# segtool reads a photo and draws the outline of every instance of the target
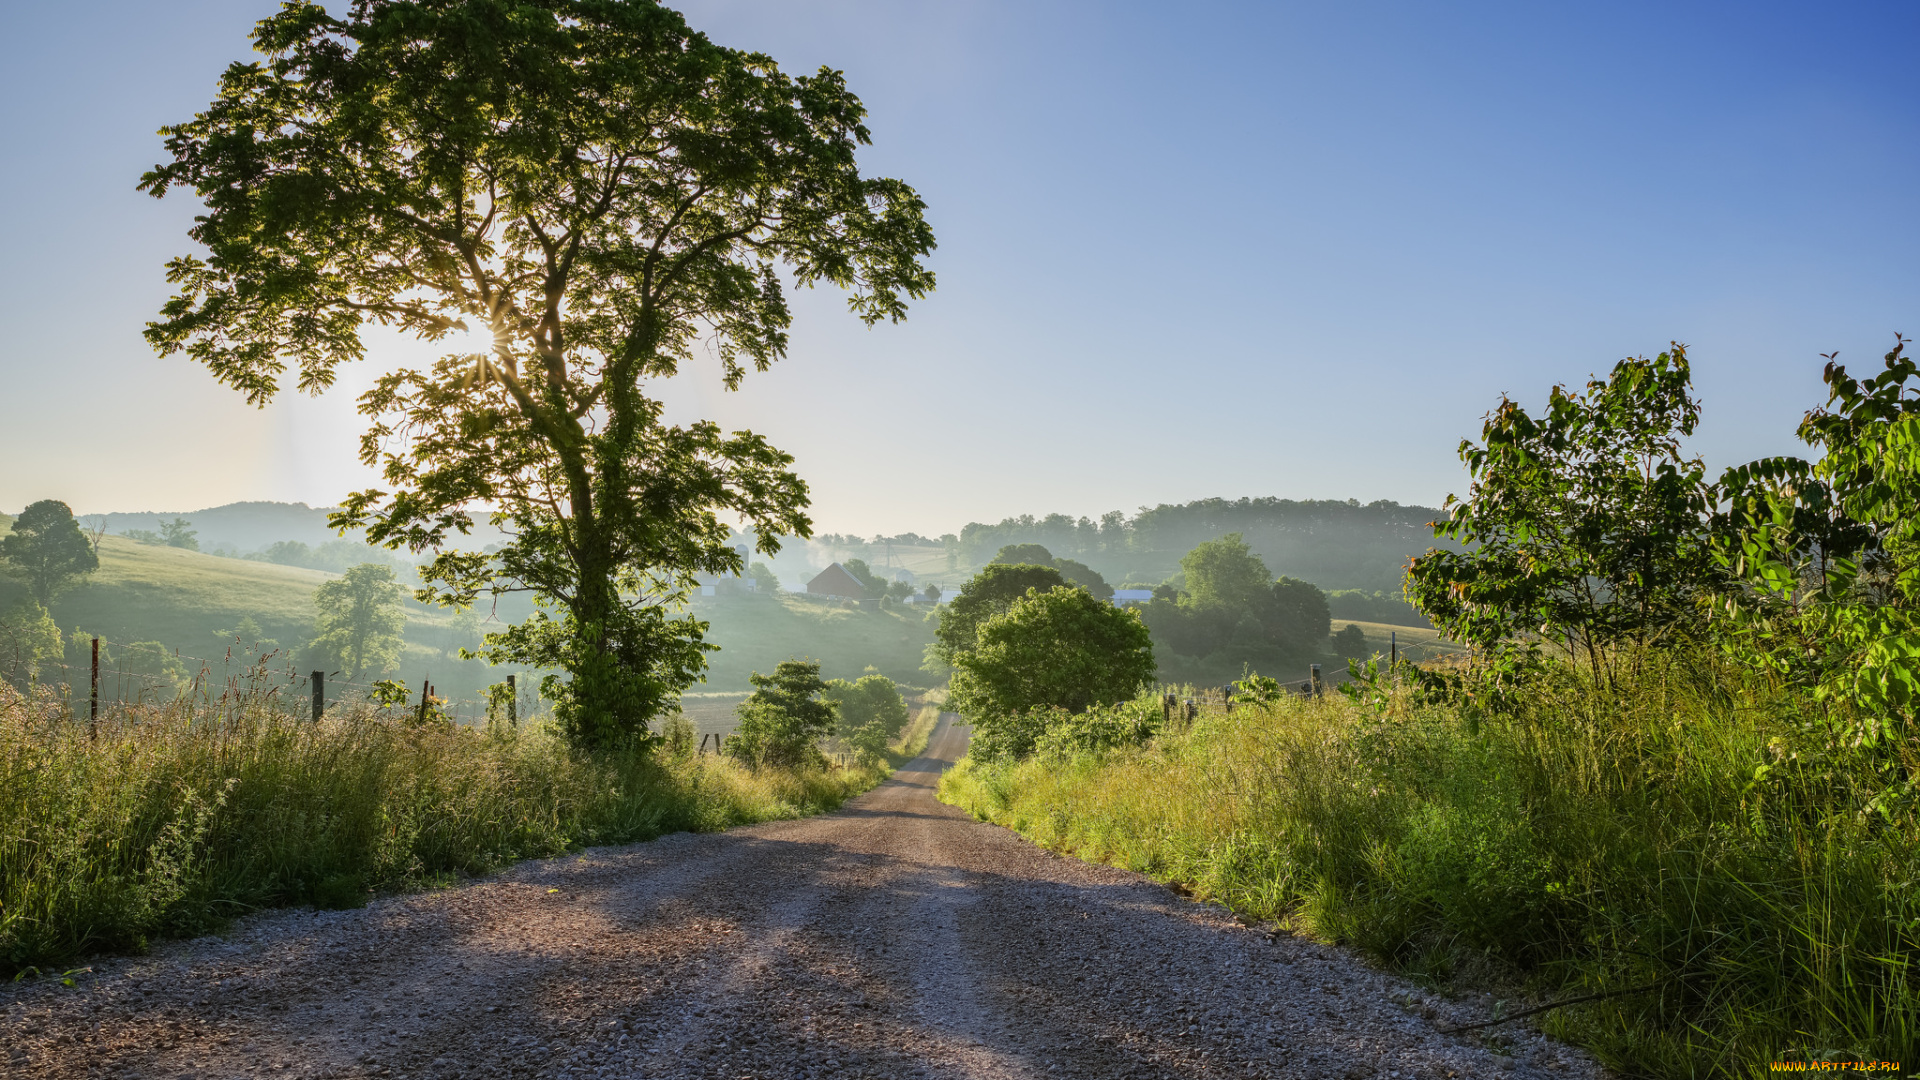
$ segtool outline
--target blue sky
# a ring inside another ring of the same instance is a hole
[[[938,236],[939,288],[901,325],[864,330],[829,292],[802,296],[788,360],[729,395],[711,370],[689,371],[662,388],[674,416],[754,428],[797,456],[825,531],[937,533],[1017,513],[1089,513],[1218,495],[1436,502],[1463,484],[1453,449],[1503,391],[1530,403],[1623,357],[1688,343],[1707,415],[1695,447],[1714,467],[1793,449],[1793,424],[1820,397],[1820,352],[1874,367],[1897,331],[1920,332],[1920,98],[1911,75],[1920,15],[1914,4],[1415,4],[833,3],[709,0],[682,9],[717,41],[768,52],[789,70],[838,67],[869,106],[875,141],[863,163],[918,187]],[[289,394],[258,412],[186,360],[152,356],[139,332],[167,295],[161,263],[186,250],[190,201],[140,196],[132,185],[162,152],[154,129],[204,108],[223,64],[246,55],[246,31],[271,3],[206,3],[9,6],[0,40],[0,297],[0,510],[55,496],[83,511],[185,510],[252,497],[327,504],[370,481],[355,464],[352,392],[378,369],[440,352],[375,335],[372,363],[320,401]]]

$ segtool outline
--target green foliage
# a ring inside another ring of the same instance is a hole
[[[1900,739],[1909,738],[1920,713],[1920,399],[1911,383],[1920,372],[1898,337],[1880,372],[1862,382],[1830,359],[1823,375],[1830,394],[1825,407],[1810,412],[1799,429],[1802,440],[1825,453],[1815,464],[1792,458],[1765,459],[1727,472],[1719,488],[1729,507],[1718,519],[1717,556],[1746,590],[1725,598],[1731,654],[1806,686],[1855,714],[1857,738],[1877,745],[1901,727]],[[1911,776],[1890,764],[1889,781],[1907,791],[1913,788]]]
[[[313,546],[297,541],[278,541],[255,553],[245,556],[247,560],[302,567],[336,573],[343,573],[353,566],[376,561],[388,561],[401,575],[412,575],[413,564],[392,553],[354,540],[340,539]]]
[[[841,739],[853,753],[856,762],[863,768],[875,768],[886,762],[888,755],[888,745],[892,738],[881,721],[874,720],[855,726],[843,726]]]
[[[772,594],[778,591],[781,585],[778,578],[766,563],[757,561],[752,563],[748,571],[748,576],[755,581],[757,591],[767,594]]]
[[[1064,576],[1055,568],[1040,564],[989,564],[964,585],[957,596],[940,609],[935,640],[928,650],[930,658],[947,667],[956,666],[957,658],[974,649],[979,627],[993,616],[1003,613],[1031,590],[1048,590],[1065,584]]]
[[[160,641],[133,642],[122,649],[115,665],[117,672],[136,678],[140,685],[126,688],[129,696],[142,701],[165,701],[184,693],[191,684],[191,673],[176,652]]]
[[[1276,679],[1248,671],[1242,678],[1234,682],[1230,698],[1234,702],[1240,704],[1264,704],[1278,700],[1285,691],[1280,683]]]
[[[0,539],[0,559],[25,580],[34,599],[43,606],[49,603],[57,592],[77,578],[98,569],[98,557],[66,504],[56,500],[43,500],[27,506],[12,522],[10,532]]]
[[[364,350],[360,329],[370,320],[429,341],[466,326],[488,331],[492,350],[390,373],[360,400],[370,423],[361,452],[389,486],[350,495],[332,525],[365,528],[371,542],[436,554],[420,597],[466,607],[480,595],[531,591],[549,606],[531,621],[489,638],[486,655],[497,663],[561,668],[548,684],[569,736],[590,747],[645,740],[649,722],[699,676],[705,659],[699,620],[675,617],[699,573],[735,574],[746,568],[718,514],[736,516],[772,555],[778,535],[808,536],[807,493],[785,455],[748,431],[725,435],[711,422],[668,427],[647,387],[711,350],[729,389],[786,354],[790,319],[785,282],[840,286],[864,323],[899,319],[935,282],[921,261],[934,246],[919,197],[901,181],[860,175],[854,156],[868,140],[863,107],[835,71],[788,77],[767,57],[717,46],[660,5],[541,2],[514,5],[366,0],[337,18],[314,3],[290,3],[257,26],[253,41],[267,61],[229,66],[209,110],[166,131],[171,159],[142,178],[145,191],[191,188],[207,207],[190,234],[209,254],[171,261],[167,277],[179,290],[146,334],[161,353],[185,352],[256,403],[270,400],[290,362],[300,389],[319,393]],[[495,552],[460,551],[449,536],[469,529],[480,506],[510,538]]]
[[[834,732],[838,716],[835,703],[824,695],[829,685],[819,678],[819,662],[791,660],[781,662],[771,676],[754,673],[749,679],[756,690],[737,708],[738,726],[723,744],[722,753],[756,767],[819,767],[825,764],[817,742]]]
[[[1463,440],[1458,451],[1472,478],[1468,497],[1447,499],[1453,515],[1436,526],[1436,535],[1470,547],[1467,551],[1434,550],[1413,561],[1407,572],[1407,595],[1449,638],[1484,649],[1536,634],[1581,656],[1597,676],[1611,677],[1610,650],[1621,644],[1643,645],[1695,618],[1699,600],[1716,582],[1706,526],[1710,494],[1700,459],[1682,457],[1679,441],[1693,432],[1699,416],[1684,348],[1678,345],[1654,359],[1632,358],[1617,363],[1607,379],[1590,381],[1582,394],[1554,386],[1544,415],[1537,419],[1505,397],[1485,421],[1482,446]]]
[[[833,704],[841,731],[852,731],[876,722],[884,736],[883,743],[896,737],[907,724],[910,718],[906,702],[893,680],[877,672],[871,672],[854,681],[835,679],[826,682],[822,697]]]
[[[1288,578],[1275,579],[1237,533],[1196,546],[1182,561],[1185,594],[1170,587],[1155,590],[1155,598],[1141,609],[1141,616],[1152,632],[1163,670],[1170,677],[1222,680],[1249,666],[1268,669],[1325,655],[1331,620],[1325,595],[1314,585]]]
[[[989,761],[1031,753],[1044,724],[1039,711],[1056,708],[1077,714],[1097,705],[1116,704],[1133,698],[1156,675],[1149,631],[1133,611],[1114,607],[1075,587],[1058,586],[1043,592],[1035,588],[980,625],[974,648],[957,656],[949,691],[951,705],[975,726],[971,752]]]
[[[401,604],[406,592],[395,580],[392,569],[384,564],[367,563],[350,569],[342,578],[322,583],[314,592],[314,605],[318,612],[315,638],[310,649],[327,664],[339,667],[349,680],[357,680],[364,674],[384,675],[398,665],[405,619]]]
[[[868,599],[876,599],[887,594],[888,583],[873,573],[865,561],[857,558],[850,558],[840,564],[862,586]]]
[[[1081,562],[1071,559],[1055,557],[1045,546],[1030,543],[1008,545],[1001,548],[989,564],[1050,566],[1060,571],[1066,582],[1086,589],[1091,595],[1104,600],[1110,599],[1115,591],[1100,574]]]
[[[185,519],[177,517],[169,522],[162,522],[160,528],[161,541],[167,546],[194,551],[200,550],[196,531],[190,527],[191,523]]]
[[[1332,636],[1333,653],[1337,658],[1353,660],[1366,660],[1371,653],[1364,631],[1356,625],[1349,624]]]
[[[37,682],[45,681],[50,666],[64,655],[63,640],[57,625],[43,606],[33,599],[25,599],[0,614],[0,679],[17,688],[25,688]]]
[[[1025,719],[1040,728],[1033,740],[1034,750],[1038,756],[1059,759],[1085,754],[1097,756],[1110,751],[1144,745],[1159,732],[1164,717],[1159,703],[1150,699],[1138,699],[1117,704],[1097,705],[1077,713],[1059,708],[1036,710]]]
[[[1198,545],[1180,560],[1186,589],[1195,606],[1231,609],[1245,609],[1251,607],[1274,579],[1263,562],[1255,556],[1239,534],[1230,535]]]
[[[698,748],[699,734],[693,722],[680,709],[669,713],[661,728],[661,749],[670,759],[683,760],[692,757]]]
[[[397,710],[406,707],[411,697],[411,692],[407,685],[395,679],[377,679],[371,685],[370,699],[377,708],[385,710]]]
[[[1817,717],[1811,697],[1698,649],[1658,651],[1622,667],[1614,684],[1595,683],[1589,670],[1558,660],[1509,714],[1476,716],[1390,683],[1384,712],[1337,697],[1309,700],[1283,694],[1262,705],[1207,709],[1193,725],[1162,733],[1143,746],[991,765],[971,756],[941,780],[942,797],[1049,847],[1151,874],[1256,920],[1276,920],[1322,940],[1349,943],[1399,971],[1512,1000],[1610,995],[1540,1017],[1549,1033],[1587,1047],[1620,1076],[1761,1076],[1770,1061],[1816,1057],[1911,1061],[1920,1050],[1920,989],[1910,970],[1920,946],[1920,805],[1880,810],[1878,758]]]
[[[243,615],[234,625],[232,629],[216,631],[214,636],[227,646],[236,646],[244,653],[250,653],[260,657],[279,652],[280,642],[269,637],[252,615]]]
[[[990,563],[1017,565],[1022,564],[1044,566],[1053,565],[1053,555],[1045,546],[1030,543],[1004,545],[994,556]]]

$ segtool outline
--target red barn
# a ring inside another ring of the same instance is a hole
[[[831,596],[860,600],[866,598],[866,590],[858,580],[836,561],[807,583],[807,592],[811,594]]]

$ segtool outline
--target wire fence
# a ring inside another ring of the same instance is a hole
[[[509,673],[503,680],[511,691],[511,701],[441,695],[428,679],[419,687],[348,679],[338,671],[299,671],[283,654],[230,647],[221,657],[199,657],[164,648],[155,643],[124,643],[97,636],[88,640],[95,656],[76,662],[64,656],[58,661],[11,650],[0,658],[0,679],[19,687],[37,685],[42,695],[50,695],[76,717],[91,717],[111,708],[188,701],[205,707],[242,702],[275,706],[293,714],[319,716],[335,710],[430,705],[435,715],[461,723],[484,723],[495,709],[504,708],[515,719],[530,719],[539,707],[530,680]]]

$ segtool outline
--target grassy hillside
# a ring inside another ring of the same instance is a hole
[[[749,595],[709,599],[695,606],[695,613],[712,624],[708,639],[722,650],[709,656],[708,691],[747,690],[749,672],[770,672],[779,661],[795,657],[821,660],[823,677],[855,679],[870,665],[901,684],[920,685],[927,679],[920,669],[926,645],[933,641],[933,625],[917,610],[887,611],[831,607],[790,596],[774,597]]]
[[[1422,662],[1445,655],[1466,652],[1465,647],[1442,639],[1438,631],[1428,627],[1423,628],[1401,625],[1334,618],[1333,626],[1336,631],[1348,625],[1356,625],[1364,632],[1370,649],[1384,656],[1388,655],[1397,639],[1400,659]]]
[[[99,570],[56,598],[51,611],[63,633],[79,629],[120,645],[155,640],[176,651],[196,671],[200,660],[213,661],[216,676],[232,638],[222,635],[250,616],[267,638],[277,641],[297,670],[306,669],[298,650],[312,634],[312,592],[332,576],[326,572],[222,557],[108,536],[101,541]],[[705,693],[745,692],[752,671],[770,672],[779,661],[795,656],[820,659],[827,678],[857,678],[869,665],[906,684],[924,682],[919,666],[932,629],[919,613],[832,608],[791,597],[741,596],[703,599],[694,611],[712,624],[709,639],[723,649],[712,656],[708,684],[693,689]],[[394,676],[413,686],[430,677],[440,696],[476,702],[488,684],[503,680],[507,670],[457,658],[455,651],[498,623],[463,626],[450,612],[409,604],[403,662]],[[23,592],[18,585],[0,581],[0,605],[11,605]]]
[[[265,638],[279,645],[279,661],[303,670],[307,660],[298,653],[312,633],[314,614],[311,598],[317,586],[335,575],[313,570],[226,558],[108,536],[100,542],[100,569],[56,597],[50,609],[63,634],[79,630],[118,646],[154,640],[177,652],[192,671],[209,661],[217,677],[222,672],[233,631],[243,618],[252,618]],[[399,676],[414,682],[431,675],[442,694],[475,695],[488,683],[502,677],[483,664],[448,659],[457,644],[448,613],[408,604],[405,647]],[[11,605],[23,592],[17,585],[0,582],[0,605]]]
[[[158,640],[193,656],[207,656],[220,643],[215,631],[232,628],[243,616],[251,616],[268,636],[288,643],[307,635],[314,616],[310,598],[317,585],[335,575],[299,568],[221,558],[176,548],[146,545],[110,535],[101,541],[99,570],[56,598],[51,611],[64,632],[77,626],[117,642]]]

